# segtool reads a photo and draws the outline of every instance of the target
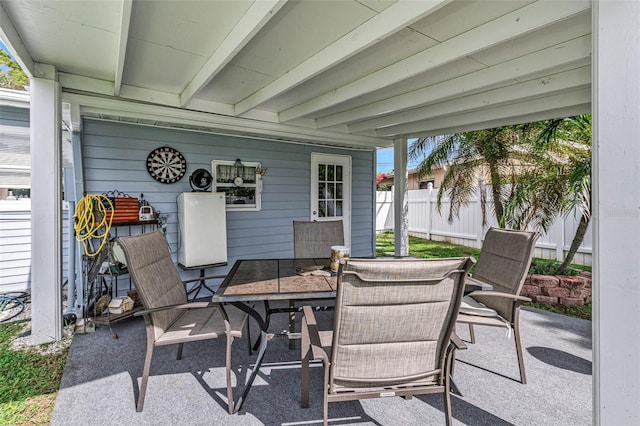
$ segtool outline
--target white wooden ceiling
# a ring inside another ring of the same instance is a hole
[[[56,67],[66,101],[82,104],[82,114],[169,125],[181,122],[181,126],[278,138],[375,147],[388,146],[394,138],[428,136],[589,112],[591,103],[591,0],[323,0],[144,1],[140,0],[0,0],[0,36],[30,73],[38,72],[38,62]],[[124,106],[117,99],[136,101]]]

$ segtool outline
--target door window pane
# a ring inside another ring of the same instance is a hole
[[[337,216],[341,216],[343,215],[343,211],[342,206],[343,205],[342,201],[338,200],[336,202],[336,206],[335,215]]]
[[[322,164],[319,164],[318,167],[318,177],[319,181],[326,181],[326,165]]]
[[[336,192],[335,193],[335,198],[337,199],[341,199],[343,198],[342,189],[342,183],[336,183],[335,188]]]
[[[335,197],[335,184],[333,183],[329,183],[328,182],[327,187],[326,199],[334,199]]]
[[[343,176],[343,166],[337,165],[336,168],[336,176],[335,180],[341,182],[343,181],[342,174]]]
[[[321,199],[318,203],[318,217],[326,217],[326,211],[325,207],[326,205],[326,201],[322,200]]]
[[[326,198],[325,194],[326,194],[325,184],[323,183],[319,183],[318,186],[318,199],[324,199]]]
[[[327,212],[326,216],[329,217],[334,217],[336,216],[335,211],[335,202],[332,200],[328,200],[327,203]]]
[[[333,165],[327,165],[328,172],[327,177],[327,181],[334,181],[335,179],[335,166]]]

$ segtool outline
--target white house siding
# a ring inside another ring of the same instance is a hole
[[[254,139],[97,120],[84,119],[82,136],[82,149],[85,191],[89,194],[117,190],[139,197],[141,193],[148,202],[165,217],[168,225],[166,237],[177,261],[177,194],[191,191],[188,176],[198,168],[211,169],[211,160],[240,160],[244,162],[260,162],[263,168],[268,169],[263,179],[262,211],[227,211],[227,234],[228,266],[206,271],[210,274],[226,273],[238,258],[274,258],[293,257],[292,220],[310,220],[310,152],[334,153],[352,156],[352,256],[372,256],[374,227],[372,209],[374,205],[374,155],[372,151],[352,150]],[[179,182],[172,184],[161,184],[152,179],[146,169],[146,158],[150,151],[165,144],[181,151],[187,162],[187,173]],[[196,271],[189,273],[183,272],[183,278],[196,277]],[[129,231],[116,228],[111,234]],[[132,232],[140,232],[134,228]]]
[[[26,188],[30,186],[30,175],[29,171],[30,165],[29,132],[30,118],[28,104],[26,109],[7,105],[0,105],[0,188],[4,188],[5,192],[7,188]],[[4,197],[0,193],[0,198]]]
[[[31,257],[31,212],[29,200],[1,200],[0,205],[0,292],[15,291],[25,291],[30,289]],[[67,281],[68,263],[68,241],[69,237],[68,216],[68,209],[64,207],[62,216],[63,220],[63,262],[62,269],[63,283]]]

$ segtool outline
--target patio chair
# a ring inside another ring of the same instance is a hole
[[[144,310],[135,313],[136,316],[143,316],[146,327],[147,340],[145,360],[136,411],[142,412],[154,347],[173,344],[178,344],[177,359],[182,358],[183,343],[201,340],[218,338],[226,336],[226,382],[229,414],[234,412],[234,404],[231,380],[231,348],[234,339],[242,336],[242,331],[247,323],[247,314],[234,307],[206,302],[188,302],[186,290],[171,257],[165,238],[160,231],[129,237],[121,237],[117,239],[123,250],[129,271],[143,306]]]
[[[519,328],[519,316],[521,303],[532,300],[520,295],[521,290],[532,260],[536,241],[539,237],[539,233],[524,231],[510,230],[492,227],[487,231],[478,261],[471,277],[467,277],[467,284],[476,284],[482,286],[489,284],[494,289],[474,291],[464,297],[457,322],[469,324],[470,342],[475,343],[474,325],[478,325],[498,327],[503,327],[513,331],[520,372],[520,382],[526,385],[526,377]]]
[[[409,399],[414,395],[433,393],[443,393],[446,421],[448,425],[452,422],[450,395],[450,371],[451,355],[455,349],[464,349],[464,344],[452,334],[463,293],[465,276],[473,263],[472,257],[451,259],[348,259],[339,269],[333,331],[319,331],[312,308],[303,306],[302,334],[301,407],[309,407],[310,360],[321,361],[324,367],[323,392],[324,397],[323,412],[324,425],[328,423],[328,404],[334,402],[393,396],[399,396]]]
[[[294,257],[299,259],[308,258],[326,258],[330,256],[331,252],[331,246],[337,245],[344,246],[344,233],[343,222],[340,220],[330,221],[293,221],[294,245]]]
[[[294,249],[294,258],[301,259],[328,258],[331,253],[331,246],[338,245],[344,245],[344,236],[343,223],[340,219],[330,221],[293,221]],[[289,333],[295,333],[295,325],[296,313],[300,310],[296,305],[297,300],[289,300],[287,308],[271,308],[265,300],[265,306],[267,321],[270,315],[274,313],[289,313]],[[290,340],[290,348],[294,349],[294,340]],[[326,310],[327,306],[322,307]]]

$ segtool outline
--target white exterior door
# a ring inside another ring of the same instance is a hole
[[[351,241],[351,156],[311,153],[311,220],[323,221],[336,220],[342,220],[345,233],[344,237],[345,245],[350,247]]]

